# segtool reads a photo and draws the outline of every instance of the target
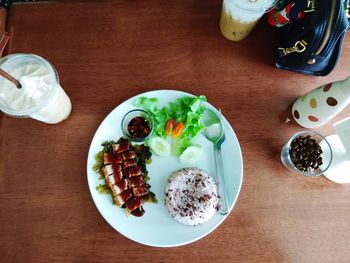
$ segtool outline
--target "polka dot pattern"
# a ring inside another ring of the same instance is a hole
[[[346,80],[334,82],[318,86],[316,89],[312,90],[307,93],[302,95],[293,104],[291,114],[296,122],[302,126],[308,128],[317,127],[322,125],[326,123],[330,120],[342,110],[345,106],[350,105],[348,99],[350,95],[350,91],[348,90],[350,83],[350,76]]]
[[[310,107],[314,109],[317,108],[317,100],[315,98],[311,98],[313,99],[310,99],[309,103]]]
[[[322,104],[323,106],[322,101],[318,101],[321,99],[319,98],[317,99],[314,97],[309,100],[308,101],[309,107],[314,110],[319,106],[319,102],[321,106]],[[327,105],[333,107],[337,105],[338,103],[338,101],[333,97],[327,97],[326,101]],[[327,84],[318,88],[319,89],[323,89],[321,90],[325,93],[329,92],[332,87],[332,84],[334,83],[330,83],[328,84]],[[319,120],[317,116],[313,115],[307,115],[307,119],[312,122],[318,122]],[[298,110],[294,110],[293,114],[296,120],[301,118],[301,116]],[[299,99],[303,102],[306,98],[308,94],[306,94]]]
[[[326,101],[329,106],[333,106],[332,107],[337,105],[338,103],[336,99],[332,97],[328,97]]]
[[[312,115],[309,115],[308,118],[311,122],[317,122],[320,120],[318,118]]]
[[[325,85],[323,89],[324,92],[328,92],[331,88],[332,87],[332,83],[328,83],[330,84]]]
[[[300,117],[300,115],[298,111],[296,109],[293,114],[296,119],[299,119]]]

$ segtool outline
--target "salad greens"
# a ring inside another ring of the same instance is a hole
[[[165,127],[168,121],[172,119],[177,123],[182,123],[184,127],[180,135],[173,142],[173,153],[178,156],[188,147],[191,145],[192,140],[196,138],[196,136],[200,134],[204,127],[201,123],[201,116],[205,109],[203,102],[206,102],[206,97],[201,95],[195,97],[187,96],[181,97],[161,108],[158,107],[158,98],[139,97],[134,103],[135,106],[143,109],[150,113],[154,121],[154,135],[164,138],[167,136]]]

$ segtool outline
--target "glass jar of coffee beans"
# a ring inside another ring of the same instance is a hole
[[[320,175],[330,166],[332,158],[332,152],[331,147],[328,142],[323,136],[318,133],[311,131],[302,131],[304,132],[299,132],[292,136],[285,146],[284,146],[281,154],[281,158],[282,162],[287,168],[291,170],[296,171],[305,175],[311,175],[315,176]]]

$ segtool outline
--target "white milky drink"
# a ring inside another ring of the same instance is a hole
[[[0,109],[5,113],[14,117],[24,118],[29,117],[50,124],[56,124],[66,119],[70,114],[72,106],[69,98],[60,85],[57,73],[52,65],[46,60],[38,56],[30,54],[14,54],[3,58],[0,62],[0,67],[15,78],[18,79],[22,86],[22,89],[17,89],[13,83],[0,76]]]
[[[277,0],[224,0],[223,3],[220,24],[220,28],[222,33],[226,38],[230,40],[237,41],[241,40],[248,36],[251,31],[265,12],[269,10],[274,4]]]

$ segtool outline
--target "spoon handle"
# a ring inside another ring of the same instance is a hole
[[[218,188],[220,196],[221,204],[220,202],[219,210],[220,214],[225,215],[228,213],[228,202],[227,195],[226,180],[223,171],[222,159],[221,148],[219,145],[215,145],[214,148],[215,167],[218,184]]]

